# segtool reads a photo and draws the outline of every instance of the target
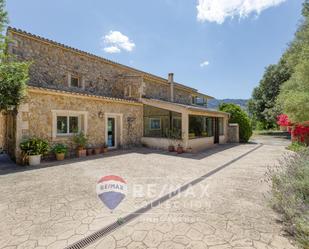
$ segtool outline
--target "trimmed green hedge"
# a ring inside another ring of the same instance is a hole
[[[219,107],[220,112],[221,111],[226,112],[231,114],[229,121],[229,123],[238,123],[239,125],[239,136],[240,142],[248,142],[252,134],[252,125],[250,120],[246,112],[241,109],[240,106],[230,103],[222,103]]]

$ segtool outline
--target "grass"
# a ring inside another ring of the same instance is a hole
[[[300,152],[306,149],[307,148],[306,144],[298,142],[292,142],[291,145],[288,146],[287,149],[295,152]]]
[[[279,214],[280,212],[286,231],[291,235],[292,235],[300,247],[307,249],[309,248],[309,149],[307,148],[297,153],[286,155],[280,162],[280,166],[270,169],[267,175],[272,187],[271,193],[272,191],[271,205]]]

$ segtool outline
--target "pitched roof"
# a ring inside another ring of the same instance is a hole
[[[212,114],[229,115],[229,113],[201,106],[191,105],[182,104],[173,102],[166,101],[162,100],[154,99],[143,98],[141,101],[143,104],[156,106],[157,105],[164,106],[168,109],[169,108],[176,108],[179,110],[188,110],[192,112],[198,112],[207,114],[211,113]]]
[[[53,88],[44,87],[30,86],[32,85],[28,86],[27,87],[28,91],[33,92],[37,92],[51,94],[70,95],[78,97],[82,97],[91,98],[99,100],[104,100],[108,102],[120,102],[126,104],[141,105],[140,101],[126,99],[110,97],[99,95],[78,92],[66,90],[62,90]]]
[[[7,32],[11,32],[38,40],[44,42],[52,44],[59,47],[87,56],[98,59],[105,62],[106,63],[118,66],[136,73],[142,74],[143,77],[154,79],[165,83],[168,83],[167,79],[163,78],[159,76],[136,69],[102,57],[95,55],[91,53],[80,50],[52,40],[36,35],[33,34],[23,30],[8,26],[10,27],[7,28]],[[200,93],[198,93],[197,89],[189,87],[185,85],[175,82],[175,86],[181,88],[191,91],[194,93],[206,96],[207,97],[211,98],[213,97]]]

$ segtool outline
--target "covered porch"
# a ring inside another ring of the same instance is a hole
[[[141,99],[144,105],[143,110],[143,126],[144,133],[142,138],[142,142],[145,146],[162,149],[167,149],[170,144],[176,146],[181,143],[185,150],[199,151],[220,143],[227,143],[228,122],[229,114],[224,112],[217,111],[200,106],[185,105],[166,101],[151,99]]]

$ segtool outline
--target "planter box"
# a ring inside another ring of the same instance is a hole
[[[29,165],[32,166],[39,165],[41,161],[41,155],[30,155],[29,157],[28,155]]]

